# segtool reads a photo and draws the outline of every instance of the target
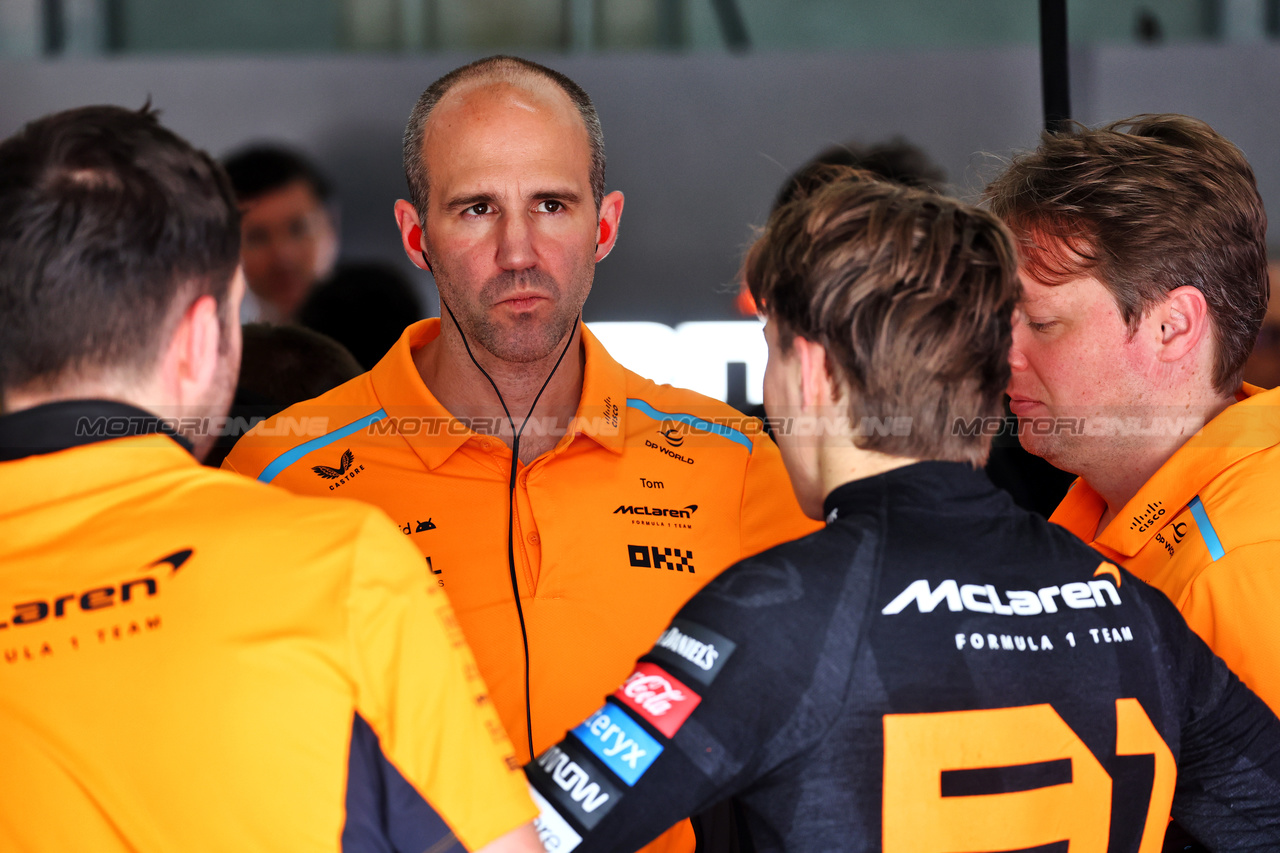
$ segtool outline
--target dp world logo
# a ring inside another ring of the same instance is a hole
[[[659,430],[659,433],[671,447],[678,448],[682,445],[684,438],[684,432],[681,425],[677,422],[668,422],[663,424],[664,428]]]

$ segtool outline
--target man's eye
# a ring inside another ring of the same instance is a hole
[[[472,215],[484,215],[490,213],[492,209],[488,203],[480,202],[467,208],[465,212]]]
[[[554,200],[544,200],[536,208],[539,212],[550,213],[558,213],[564,209],[564,203]]]
[[[1044,332],[1048,331],[1058,324],[1053,320],[1041,322],[1034,321],[1027,319],[1027,324],[1033,331],[1040,332]]]

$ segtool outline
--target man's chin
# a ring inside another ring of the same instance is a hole
[[[529,315],[523,315],[508,322],[495,324],[481,336],[481,343],[494,355],[504,361],[512,363],[534,363],[558,354],[564,345],[566,336],[572,334],[575,325],[571,322],[558,329],[548,328],[549,324],[545,319]]]
[[[1019,441],[1024,450],[1033,455],[1039,457],[1057,469],[1078,474],[1077,463],[1079,461],[1078,446],[1069,436],[1035,434],[1027,430],[1020,430]]]

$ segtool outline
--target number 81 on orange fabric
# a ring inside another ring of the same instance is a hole
[[[887,853],[952,853],[977,850],[1019,850],[1068,840],[1071,853],[1106,853],[1111,823],[1112,779],[1094,754],[1049,703],[1011,708],[884,716],[883,850]],[[1177,778],[1174,757],[1136,698],[1116,699],[1116,756],[1153,755],[1155,772],[1139,853],[1160,853]],[[943,782],[944,772],[1064,764],[1065,778],[1040,787],[997,793],[947,796]]]

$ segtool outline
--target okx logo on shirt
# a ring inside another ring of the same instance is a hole
[[[662,746],[639,725],[620,707],[608,703],[572,731],[575,736],[616,775],[629,786],[633,786],[663,750]]]

